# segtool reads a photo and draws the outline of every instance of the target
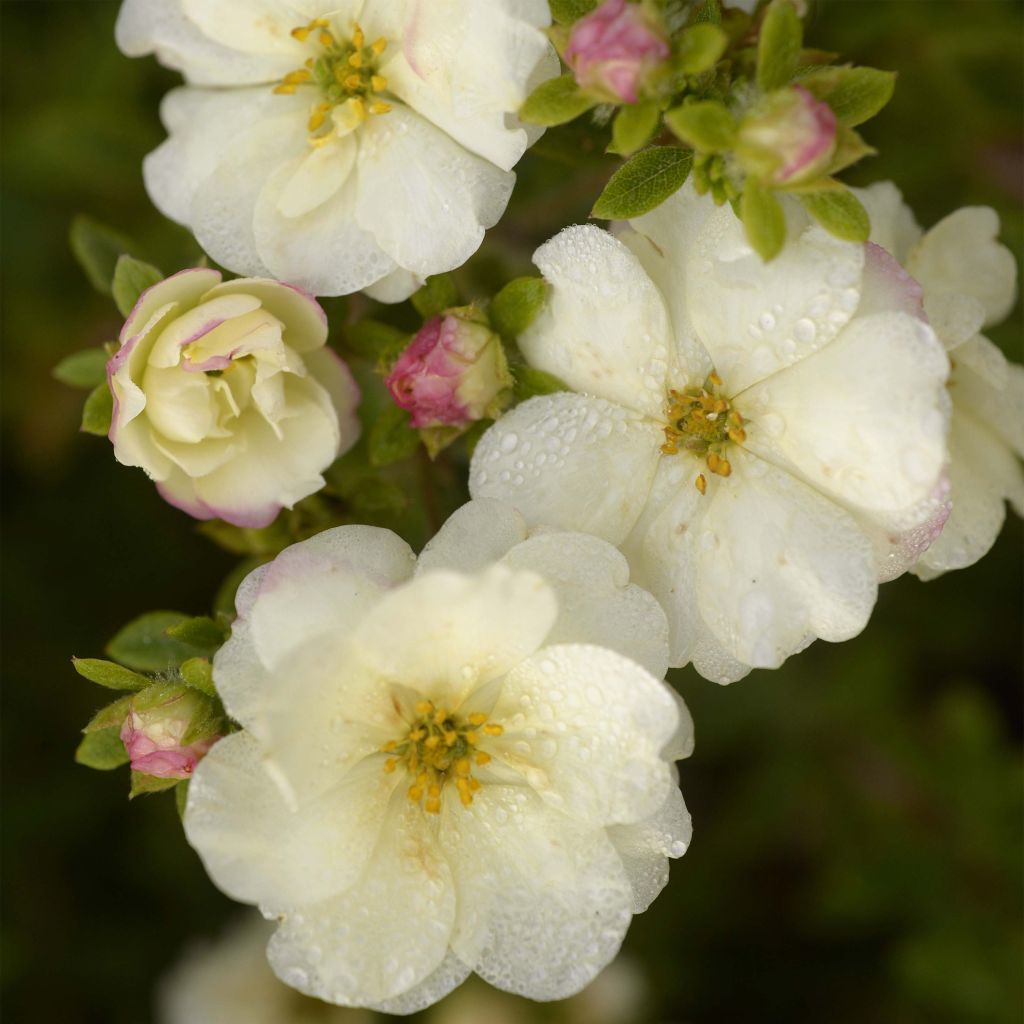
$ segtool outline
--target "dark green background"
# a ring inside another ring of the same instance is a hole
[[[650,975],[652,1021],[709,1022],[1009,1022],[1021,1020],[1021,527],[1015,520],[983,563],[924,586],[911,577],[886,586],[866,633],[839,648],[820,643],[778,670],[721,689],[686,670],[675,677],[697,720],[697,749],[681,776],[695,824],[695,841],[659,901],[635,922],[626,944]],[[163,503],[140,471],[118,467],[106,441],[76,433],[82,396],[49,378],[59,357],[114,337],[120,322],[109,301],[91,292],[67,248],[71,216],[87,212],[138,238],[142,254],[170,272],[194,256],[187,236],[160,220],[142,190],[139,160],[163,138],[155,113],[160,95],[177,79],[148,60],[126,61],[112,43],[115,2],[2,2],[2,113],[4,630],[2,963],[6,1020],[63,1024],[149,1021],[153,984],[189,936],[216,932],[232,907],[210,884],[180,833],[170,797],[126,801],[127,771],[97,774],[71,762],[79,730],[103,695],[71,671],[69,655],[95,655],[122,622],[145,609],[168,607],[201,614],[233,561],[196,533],[191,520]],[[900,70],[896,99],[864,133],[882,154],[846,177],[859,183],[894,177],[926,226],[962,204],[989,203],[1000,211],[1005,239],[1019,257],[1022,249],[1022,7],[1008,0],[831,0],[811,18],[810,42],[862,62]],[[550,133],[520,165],[520,183],[507,214],[461,281],[470,296],[528,268],[529,252],[567,222],[583,219],[615,161],[601,156],[601,135],[582,124]],[[1019,312],[992,336],[1019,361]],[[441,487],[439,511],[461,501],[459,491]]]

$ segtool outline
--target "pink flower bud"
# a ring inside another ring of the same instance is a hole
[[[812,179],[825,171],[832,159],[836,145],[836,118],[830,107],[802,87],[796,86],[770,95],[747,115],[741,125],[737,151],[746,169],[776,185],[795,184]]]
[[[131,710],[122,727],[120,737],[129,755],[132,769],[143,774],[164,778],[190,778],[198,762],[220,737],[214,736],[186,745],[182,741],[196,717],[203,711],[204,697],[191,691],[183,690],[157,706]]]
[[[625,0],[606,0],[599,7],[574,24],[564,56],[566,62],[575,72],[577,82],[581,88],[598,93],[612,101],[635,103],[650,72],[670,55],[670,47],[642,6]]]
[[[428,321],[401,355],[386,382],[397,405],[411,413],[411,425],[416,429],[442,426],[465,426],[492,413],[499,395],[512,381],[499,337],[484,324],[470,318],[471,310],[450,310]]]

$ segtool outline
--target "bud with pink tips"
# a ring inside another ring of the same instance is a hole
[[[209,718],[211,702],[201,694],[184,687],[174,687],[150,697],[146,694],[136,699],[121,729],[120,737],[130,758],[132,770],[150,776],[169,779],[189,779],[199,761],[221,736],[216,732],[210,734],[201,725]],[[200,737],[192,738],[198,730]]]

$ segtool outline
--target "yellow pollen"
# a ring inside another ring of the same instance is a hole
[[[486,735],[493,736],[499,736],[503,734],[504,730],[502,726],[498,724],[488,724],[484,726],[483,730]]]
[[[372,75],[370,80],[372,89],[376,92],[382,92],[387,89],[388,84],[388,80],[384,77],[380,75]]]
[[[706,494],[707,484],[706,477],[702,474],[698,474],[695,483],[696,488],[700,493],[702,495]]]
[[[478,726],[485,724],[487,721],[487,715],[481,712],[477,712],[470,715],[468,719],[471,725]]]
[[[357,24],[355,24],[351,38],[352,44],[356,49],[362,49],[365,45],[365,36],[361,27]]]
[[[435,709],[431,701],[420,701],[415,706],[415,710],[416,714],[421,716],[430,714]]]
[[[311,32],[311,28],[303,26],[305,27],[298,27],[291,30],[291,36],[299,41],[305,41],[309,36]]]
[[[440,744],[440,737],[433,735],[424,740],[424,746],[428,749],[433,750]]]
[[[353,90],[359,88],[362,80],[358,74],[349,74],[344,79],[342,83],[346,88]],[[344,74],[344,70],[340,66],[337,70],[338,75]]]
[[[357,70],[363,66],[364,60],[362,53],[358,51],[351,54],[348,58],[348,64]]]
[[[329,30],[323,29],[319,32],[318,39],[319,44],[327,48],[332,47],[336,45],[336,40]]]
[[[289,95],[293,94],[297,91],[297,86],[293,84],[283,84],[275,87],[272,91],[274,94]]]
[[[370,112],[375,115],[382,115],[390,112],[393,108],[392,104],[381,101],[376,101],[370,107]]]
[[[480,766],[484,766],[489,763],[492,759],[490,755],[482,751],[478,751],[475,756],[476,763]]]
[[[371,49],[376,56],[381,56],[388,46],[388,42],[384,37],[380,37],[371,45]]]

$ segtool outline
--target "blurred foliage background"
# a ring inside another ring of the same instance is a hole
[[[982,564],[925,585],[910,577],[886,586],[865,634],[839,648],[819,643],[778,670],[722,689],[686,670],[673,677],[697,719],[697,751],[681,772],[696,835],[664,895],[633,926],[625,947],[645,975],[646,1001],[635,1022],[892,1022],[898,1024],[1022,1020],[1021,525],[1014,520]],[[2,122],[4,627],[2,972],[4,1008],[10,1021],[123,1024],[153,1020],[153,989],[192,936],[217,934],[235,910],[210,884],[181,834],[170,795],[127,801],[127,770],[100,775],[72,763],[79,728],[105,696],[72,672],[69,657],[97,655],[118,626],[144,610],[161,607],[202,614],[234,562],[160,499],[141,471],[119,468],[106,441],[77,433],[82,396],[51,379],[51,368],[64,354],[114,338],[120,322],[110,300],[93,293],[67,248],[74,214],[88,213],[137,239],[140,255],[171,272],[199,255],[186,234],[158,217],[141,187],[140,160],[163,136],[156,114],[159,98],[178,79],[149,61],[128,61],[113,46],[114,1],[4,0],[2,16]],[[1012,0],[822,0],[809,16],[808,42],[862,63],[900,71],[895,100],[865,131],[880,153],[845,177],[856,185],[893,177],[926,227],[962,204],[990,204],[1002,217],[1004,239],[1020,259],[1024,247],[1022,105],[1023,7]],[[617,160],[602,155],[606,136],[585,121],[549,133],[520,164],[520,183],[507,214],[459,280],[468,297],[489,292],[513,275],[528,272],[530,252],[565,223],[582,220]],[[440,474],[426,514],[420,494],[425,467],[415,459],[392,476],[410,501],[397,520],[415,544],[464,497],[458,453]],[[992,337],[1020,360],[1020,310]],[[331,303],[334,323],[360,314],[363,300]],[[521,1006],[516,1021],[546,1021],[545,1011]],[[464,1018],[490,1024],[497,1009]]]

